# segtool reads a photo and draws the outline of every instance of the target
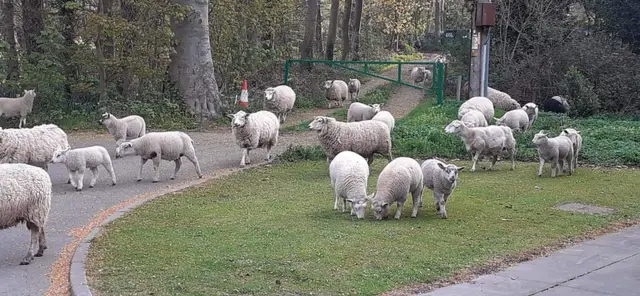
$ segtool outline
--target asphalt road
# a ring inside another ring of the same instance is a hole
[[[46,292],[50,284],[47,274],[65,245],[71,242],[70,230],[83,226],[96,214],[136,195],[155,191],[165,186],[183,181],[197,178],[193,164],[185,159],[176,180],[168,180],[174,168],[174,163],[165,161],[161,163],[160,183],[151,183],[153,171],[151,161],[146,163],[141,182],[136,182],[135,178],[139,165],[139,157],[131,156],[115,160],[115,141],[107,134],[85,135],[72,135],[68,138],[72,148],[77,148],[98,145],[105,146],[111,155],[117,179],[117,186],[111,186],[110,177],[103,167],[99,168],[100,176],[94,188],[88,188],[90,172],[85,173],[83,192],[77,192],[70,184],[66,184],[68,174],[64,164],[53,164],[48,167],[53,184],[52,204],[46,228],[47,248],[43,257],[36,257],[30,265],[20,266],[19,263],[26,254],[29,245],[30,235],[24,224],[0,231],[0,295],[41,295]],[[196,151],[203,174],[212,173],[215,169],[237,167],[241,157],[241,150],[234,142],[230,129],[212,132],[196,132],[188,133],[195,142]],[[292,134],[281,134],[274,152],[281,153],[290,145],[317,144],[316,136],[309,132]],[[252,164],[263,163],[267,152],[263,148],[252,153]]]

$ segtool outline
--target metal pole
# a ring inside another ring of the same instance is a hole
[[[470,97],[487,95],[488,78],[488,63],[487,63],[490,52],[488,33],[490,25],[480,26],[475,26],[481,22],[475,18],[479,17],[483,17],[485,12],[484,10],[479,13],[480,5],[478,4],[491,3],[491,0],[475,0],[473,4],[472,27],[472,41],[470,66],[469,89],[469,95]]]

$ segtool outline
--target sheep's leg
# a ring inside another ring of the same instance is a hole
[[[368,165],[371,165],[374,159],[374,156],[373,155],[367,158]]]
[[[200,167],[199,162],[196,155],[195,156],[195,152],[191,153],[184,156],[193,163],[195,167],[196,171],[197,174],[199,178],[202,178],[201,168]]]
[[[564,175],[565,173],[565,169],[564,171],[565,165],[566,163],[564,159],[558,159],[557,174],[558,174]]]
[[[338,194],[335,195],[334,206],[334,210],[338,210],[338,206],[339,196]]]
[[[418,211],[422,204],[422,201],[423,187],[421,187],[413,191],[412,194],[412,213],[411,217],[413,218],[417,217]]]
[[[515,168],[515,155],[517,151],[516,148],[515,148],[510,151],[511,163],[511,170],[514,170]]]
[[[447,196],[443,194],[439,194],[439,198],[438,202],[439,208],[439,213],[442,219],[447,219],[446,204],[446,203],[448,196]]]
[[[282,115],[282,117],[281,124],[285,122],[286,121],[287,111],[285,111]]]
[[[557,175],[558,160],[556,158],[556,160],[552,162],[551,175],[551,177],[556,177]]]
[[[112,180],[112,186],[115,186],[116,184],[116,176],[114,172],[113,167],[111,162],[107,163],[104,163],[103,165],[105,169],[106,169],[110,176]]]
[[[77,186],[76,189],[77,191],[81,191],[83,187],[83,182],[85,170],[84,169],[80,169],[75,173]]]
[[[22,118],[20,118],[19,123],[19,128],[22,128],[22,122],[23,122]]]
[[[38,241],[39,247],[37,252],[35,255],[35,257],[39,257],[43,256],[43,252],[47,249],[46,242],[45,234],[44,231],[44,227],[39,227],[39,234]]]
[[[181,158],[177,158],[179,159],[174,160],[175,164],[175,168],[174,173],[171,177],[170,179],[173,180],[175,179],[178,172],[179,171],[182,164]]]
[[[440,202],[439,204],[440,197],[438,193],[434,191],[433,194],[434,201],[435,203],[435,207],[437,212],[440,212]]]
[[[156,157],[152,159],[153,163],[154,175],[152,182],[155,183],[159,182],[159,167],[161,160],[161,159],[160,155],[157,155]]]
[[[31,222],[27,222],[27,227],[31,232],[31,239],[27,255],[24,257],[20,264],[21,265],[28,265],[34,258],[34,252],[38,243],[39,230],[37,226]]]
[[[273,147],[272,143],[271,142],[266,145],[267,154],[265,160],[266,162],[270,163],[272,162],[271,151]]]
[[[474,172],[476,169],[476,165],[478,161],[480,155],[480,151],[477,151],[473,157],[473,161],[471,170],[469,171]]]
[[[541,177],[542,175],[543,168],[545,161],[541,156],[539,159],[539,164],[538,177]]]
[[[346,198],[342,198],[342,212],[343,214],[346,210],[347,206],[346,202],[347,204]]]
[[[400,219],[402,213],[403,205],[404,207],[404,202],[397,201],[397,208],[396,212],[394,216],[394,219]]]
[[[139,183],[142,179],[141,177],[143,169],[144,164],[147,162],[147,159],[141,158],[140,166],[138,174],[136,178]]]
[[[75,180],[73,178],[73,173],[72,171],[68,171],[69,179],[67,183],[67,184],[71,184],[74,188],[78,186],[75,184]]]
[[[99,172],[97,167],[93,167],[95,168],[90,168],[92,175],[92,177],[90,183],[89,188],[93,188],[94,187],[99,175]]]
[[[493,170],[496,162],[497,162],[498,156],[497,154],[492,156],[491,165],[488,170]]]

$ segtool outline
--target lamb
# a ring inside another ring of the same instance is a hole
[[[348,85],[350,98],[351,102],[357,102],[358,100],[361,83],[358,79],[349,79],[349,81]]]
[[[316,116],[313,121],[309,124],[309,128],[317,132],[319,141],[330,162],[334,159],[337,154],[346,150],[352,151],[368,159],[368,164],[372,164],[374,154],[380,154],[387,157],[388,161],[392,161],[392,145],[389,127],[383,122],[370,120],[358,122],[339,122],[335,118],[323,116]]]
[[[144,164],[150,159],[152,159],[154,167],[155,174],[153,178],[153,183],[157,183],[159,179],[159,167],[161,160],[175,161],[175,170],[170,179],[174,180],[182,164],[181,157],[185,157],[194,164],[198,177],[202,179],[202,175],[198,159],[195,154],[194,143],[192,139],[185,133],[177,131],[168,131],[166,132],[154,132],[148,133],[141,137],[130,141],[121,143],[116,149],[116,158],[121,158],[132,154],[139,155],[141,159],[140,168],[137,175],[138,183],[142,180],[141,176]]]
[[[529,119],[529,127],[533,126],[534,121],[538,118],[538,115],[539,111],[538,106],[534,103],[530,102],[525,104],[522,108],[527,114]]]
[[[553,96],[552,98],[548,98],[543,101],[542,109],[545,111],[549,112],[560,113],[565,113],[569,112],[570,108],[570,106],[565,98],[564,98],[560,96]]]
[[[347,114],[347,122],[356,122],[360,121],[369,120],[373,118],[380,111],[383,104],[371,104],[367,105],[359,102],[355,102],[350,104]]]
[[[441,161],[434,159],[428,159],[422,163],[421,167],[424,179],[424,186],[433,191],[433,194],[436,207],[436,211],[438,211],[441,217],[441,218],[447,219],[446,203],[449,197],[457,185],[458,173],[464,169],[464,167],[458,167],[452,164],[446,164]]]
[[[504,110],[509,111],[521,108],[520,104],[515,100],[511,98],[511,96],[504,92],[495,89],[488,86],[487,91],[487,98],[491,100],[495,106]]]
[[[351,204],[351,215],[356,215],[358,219],[364,218],[367,201],[367,196],[366,191],[369,174],[369,168],[365,159],[358,154],[351,151],[342,151],[332,160],[329,166],[329,171],[331,180],[331,184],[335,193],[334,210],[338,210],[338,201],[342,198],[342,212],[345,212],[346,204],[348,200]]]
[[[116,186],[116,177],[113,168],[110,156],[105,148],[101,146],[90,146],[90,147],[71,149],[58,149],[54,152],[51,163],[64,163],[69,173],[69,182],[77,191],[81,191],[83,187],[83,182],[85,170],[88,168],[92,171],[92,177],[90,183],[89,188],[93,188],[99,176],[98,166],[102,165],[110,175],[112,180],[112,186]]]
[[[579,131],[572,128],[567,128],[562,131],[560,135],[566,136],[572,141],[573,149],[573,162],[572,160],[573,167],[573,171],[575,171],[577,164],[578,155],[581,150],[582,146],[582,136],[581,136]]]
[[[232,133],[238,146],[243,149],[243,154],[240,163],[240,168],[251,162],[249,154],[252,149],[263,148],[267,148],[267,155],[265,161],[272,162],[271,154],[271,150],[277,144],[279,133],[280,123],[275,115],[268,111],[260,111],[253,113],[246,113],[241,110],[234,114],[229,114],[228,117],[232,119]]]
[[[44,170],[48,170],[48,165],[55,150],[59,147],[63,149],[70,147],[66,133],[56,125],[50,124],[39,125],[32,128],[14,129],[0,129],[0,163],[24,163],[43,168]]]
[[[492,163],[489,170],[493,169],[499,155],[502,151],[506,150],[511,155],[511,170],[515,169],[516,141],[510,128],[503,126],[497,126],[493,125],[485,127],[467,127],[465,123],[459,120],[453,120],[445,129],[445,133],[455,134],[461,137],[465,145],[466,151],[472,155],[473,164],[470,171],[474,172],[480,155],[487,155],[492,157]]]
[[[551,177],[556,177],[558,167],[562,170],[564,167],[565,160],[569,165],[569,176],[573,173],[574,166],[573,165],[573,144],[570,138],[563,135],[553,138],[549,138],[547,134],[541,131],[535,135],[532,141],[537,147],[540,161],[540,164],[538,172],[538,177],[542,177],[542,171],[545,161],[548,161],[552,163]]]
[[[106,127],[109,133],[113,136],[116,141],[116,146],[125,141],[135,139],[144,136],[146,133],[146,125],[145,121],[141,116],[135,115],[128,116],[120,119],[109,113],[104,113],[98,122]]]
[[[324,82],[325,96],[328,101],[328,108],[332,108],[331,107],[334,100],[338,106],[343,107],[343,102],[347,99],[349,92],[349,88],[346,82],[339,80],[328,80]]]
[[[23,124],[26,125],[26,116],[32,112],[33,103],[36,95],[35,89],[32,90],[24,90],[24,93],[22,97],[14,98],[0,98],[0,116],[4,116],[5,118],[20,117],[19,126],[18,128],[22,128]]]
[[[489,122],[494,118],[495,112],[493,103],[488,98],[484,97],[472,97],[466,101],[459,107],[458,114],[458,119],[462,119],[463,116],[471,110],[477,110],[483,114],[486,121]]]
[[[412,80],[415,84],[424,83],[428,80],[429,81],[433,80],[432,79],[432,73],[424,67],[414,67],[411,71],[410,75]]]
[[[463,122],[469,127],[484,127],[488,126],[488,123],[484,116],[480,111],[476,110],[469,110],[459,119]]]
[[[391,132],[392,132],[395,126],[395,120],[393,116],[390,112],[386,111],[380,111],[370,120],[375,120],[383,122],[388,126]]]
[[[506,126],[510,128],[514,131],[519,131],[524,132],[529,129],[529,117],[526,111],[522,109],[516,109],[507,112],[500,118],[494,118],[495,122],[495,125],[500,126]]]
[[[6,164],[0,164],[0,209],[0,230],[15,226],[24,221],[31,234],[31,242],[27,254],[19,265],[28,265],[36,257],[42,257],[45,249],[47,249],[44,228],[47,221],[51,203],[52,189],[52,183],[49,174],[41,168],[21,163],[16,163]],[[37,244],[38,250],[34,255]]]
[[[275,87],[270,87],[265,90],[264,110],[270,111],[277,115],[280,123],[281,124],[285,122],[287,114],[292,111],[296,99],[296,95],[292,88],[286,85],[280,85]]]
[[[422,204],[423,182],[423,174],[419,163],[415,159],[404,157],[399,157],[387,164],[378,177],[375,192],[367,197],[372,203],[372,208],[375,218],[378,220],[386,219],[389,214],[390,208],[393,202],[397,202],[397,209],[394,218],[400,219],[404,203],[406,201],[408,192],[412,194],[412,201],[413,207],[411,217],[415,218]]]

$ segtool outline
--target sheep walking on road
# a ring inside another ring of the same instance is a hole
[[[342,107],[344,102],[349,96],[349,88],[346,82],[339,80],[328,80],[324,82],[323,88],[325,89],[325,96],[328,101],[328,109],[332,108],[333,101],[337,106]]]
[[[89,168],[92,174],[89,188],[93,188],[99,176],[98,166],[102,165],[110,175],[112,180],[112,185],[116,186],[116,177],[113,168],[111,158],[106,149],[101,146],[90,146],[90,147],[71,149],[70,148],[64,149],[59,148],[54,152],[51,163],[64,163],[69,173],[69,182],[77,191],[81,191],[83,187],[83,182],[85,170]]]
[[[264,110],[253,113],[247,113],[241,110],[234,114],[229,114],[228,117],[231,118],[232,132],[238,146],[243,149],[243,154],[240,163],[240,168],[251,162],[249,154],[252,149],[265,148],[267,151],[266,162],[272,162],[271,152],[278,142],[280,123],[277,117],[272,113]]]
[[[281,125],[286,121],[286,117],[288,113],[292,112],[296,99],[296,95],[292,88],[286,85],[280,85],[275,87],[270,87],[265,90],[265,100],[263,105],[263,109],[267,111],[273,112],[278,118]]]
[[[52,124],[39,125],[32,128],[12,129],[0,129],[0,163],[24,163],[40,167],[47,170],[54,151],[59,147],[65,149],[69,147],[67,136],[65,132],[57,126]]]
[[[353,102],[357,102],[358,100],[361,83],[358,79],[349,79],[349,84],[348,82],[350,101]]]
[[[20,117],[19,126],[18,128],[22,128],[26,123],[26,116],[32,112],[33,103],[36,96],[35,90],[24,90],[24,93],[22,97],[14,98],[0,98],[0,116],[4,116],[5,118]]]
[[[136,115],[132,115],[122,118],[118,118],[109,113],[104,113],[98,122],[106,127],[109,133],[113,136],[116,141],[116,146],[125,141],[135,139],[144,136],[146,133],[146,124],[144,119],[140,116]]]

